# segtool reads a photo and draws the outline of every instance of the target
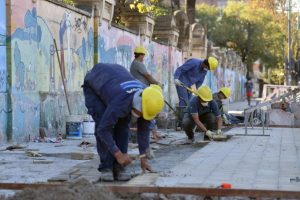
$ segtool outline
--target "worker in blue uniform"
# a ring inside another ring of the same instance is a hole
[[[191,95],[187,90],[179,86],[182,84],[188,87],[190,87],[195,84],[196,88],[199,88],[202,84],[204,80],[208,70],[214,71],[217,67],[218,65],[218,61],[216,58],[212,57],[208,57],[207,59],[202,60],[193,58],[189,59],[182,65],[175,70],[174,77],[174,81],[176,85],[176,88],[179,100],[179,107],[186,106],[189,101],[191,97]]]
[[[213,99],[212,92],[208,86],[200,86],[196,92],[197,96],[193,96],[189,102],[189,106],[183,118],[183,129],[188,137],[186,143],[194,143],[194,132],[195,126],[199,130],[204,132],[204,139],[226,139],[226,136],[222,133],[221,129],[222,125],[222,119],[220,111],[219,111],[217,103]]]
[[[146,151],[149,147],[149,128],[151,125],[150,121],[161,111],[164,105],[163,95],[161,89],[158,85],[151,85],[147,87],[140,82],[134,79],[124,67],[116,64],[108,64],[100,63],[95,65],[85,77],[83,88],[85,99],[85,104],[88,110],[88,114],[92,116],[96,124],[95,133],[97,144],[97,149],[101,162],[98,169],[101,173],[100,178],[104,181],[122,180],[122,168],[128,165],[132,162],[127,154],[129,131],[129,123],[132,115],[138,118],[137,123],[138,130],[137,137],[139,148],[141,166],[142,170],[151,170],[151,166],[149,165],[147,160]],[[125,179],[130,179],[126,175]]]

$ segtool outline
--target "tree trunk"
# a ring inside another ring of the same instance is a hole
[[[190,24],[193,24],[195,20],[195,8],[196,0],[185,0],[186,7],[186,11],[189,21]]]

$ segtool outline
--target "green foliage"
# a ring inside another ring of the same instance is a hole
[[[211,39],[211,32],[215,29],[217,20],[219,18],[221,10],[214,6],[211,6],[207,4],[200,4],[196,5],[196,11],[195,18],[199,20],[199,22],[203,27],[208,38],[209,39]]]
[[[65,4],[73,6],[75,5],[73,0],[63,0],[62,2]]]
[[[171,14],[170,9],[166,7],[165,7],[161,4],[159,0],[150,0],[151,5],[147,5],[140,0],[134,0],[133,2],[129,4],[131,10],[136,10],[141,13],[148,13],[154,16],[154,17],[164,15]]]
[[[252,63],[259,58],[266,66],[275,67],[282,62],[282,43],[285,37],[280,26],[275,22],[271,11],[261,7],[255,5],[255,4],[239,2],[229,2],[227,6],[224,10],[222,18],[216,22],[216,27],[212,32],[212,39],[217,46],[229,48],[234,50],[242,57],[242,61],[246,63],[249,70]]]
[[[282,85],[284,82],[285,77],[284,76],[284,69],[280,68],[274,68],[276,69],[272,69],[270,73],[271,74],[265,75],[270,79],[270,83],[273,84]]]

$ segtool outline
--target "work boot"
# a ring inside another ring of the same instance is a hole
[[[113,168],[113,176],[115,181],[127,181],[131,179],[132,177],[130,173],[126,172],[126,171],[123,167],[117,166]]]
[[[114,178],[112,170],[107,168],[108,169],[103,169],[99,172],[101,172],[100,176],[98,180],[98,182],[110,182],[114,181]]]
[[[194,138],[186,138],[184,145],[185,144],[193,144],[194,142]]]

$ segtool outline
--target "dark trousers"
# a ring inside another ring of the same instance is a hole
[[[90,114],[95,122],[95,135],[97,146],[97,151],[101,162],[98,168],[100,171],[107,168],[111,169],[114,167],[118,167],[119,165],[113,155],[109,151],[106,145],[102,139],[99,131],[99,127],[102,117],[103,113],[105,112],[106,106],[102,101],[89,86],[85,85],[84,88],[85,104],[88,110],[88,114]],[[122,153],[127,153],[128,146],[129,130],[130,114],[129,116],[119,119],[117,123],[113,128],[113,138],[116,144]]]
[[[200,122],[201,121],[207,129],[212,131],[217,130],[217,122],[216,117],[213,113],[209,112],[210,113],[206,113],[201,115],[199,115]],[[193,131],[196,126],[196,125],[191,116],[189,113],[187,113],[184,115],[183,122],[183,129],[190,140],[194,138],[194,131]]]

